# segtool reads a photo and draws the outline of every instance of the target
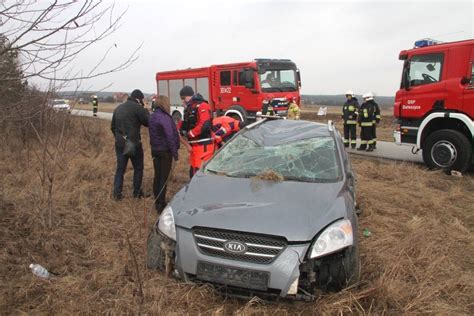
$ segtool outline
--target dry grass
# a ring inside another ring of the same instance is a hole
[[[0,249],[0,309],[1,313],[56,314],[137,313],[160,314],[205,314],[220,315],[233,313],[242,315],[293,314],[421,314],[432,313],[444,315],[474,314],[474,244],[473,229],[474,181],[472,174],[460,178],[448,176],[440,172],[430,172],[420,166],[351,157],[358,177],[358,200],[363,210],[360,220],[359,235],[361,239],[362,279],[358,286],[339,293],[321,297],[313,303],[279,301],[270,303],[255,299],[246,301],[224,298],[207,286],[188,285],[146,270],[144,266],[146,235],[157,215],[149,210],[151,201],[126,198],[118,203],[110,199],[115,162],[112,139],[107,122],[75,117],[73,127],[75,136],[71,138],[54,195],[53,229],[45,229],[31,206],[32,196],[39,186],[36,174],[37,162],[21,147],[0,152],[0,171],[3,176],[0,183]],[[187,182],[186,154],[181,150],[181,159],[175,169],[175,176],[170,184],[169,197]],[[54,280],[42,280],[32,275],[27,267],[32,262],[39,263],[61,276]],[[145,189],[151,192],[152,168],[149,150],[146,145]],[[124,193],[131,195],[131,172],[127,172]],[[369,238],[361,237],[364,227],[373,232]]]
[[[115,103],[101,102],[100,101],[98,108],[98,112],[103,112],[112,113],[115,109],[120,103],[120,102]],[[72,105],[72,108],[76,110],[87,110],[91,111],[93,110],[92,103],[86,104],[81,104],[77,103],[77,104]]]

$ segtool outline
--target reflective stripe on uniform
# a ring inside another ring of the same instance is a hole
[[[357,121],[353,120],[349,120],[345,121],[345,124],[357,124]]]
[[[366,144],[369,143],[365,140],[361,140],[361,144]]]
[[[354,111],[355,109],[355,107],[351,105],[351,106],[348,107],[349,112],[350,111]]]
[[[344,139],[344,143],[347,144],[349,143],[349,140],[348,139]]]
[[[356,144],[356,140],[351,140],[350,143],[352,144]]]
[[[369,144],[369,145],[374,143],[374,141],[372,140],[370,140],[366,142]]]
[[[373,125],[373,122],[361,122],[361,126],[365,127],[369,127]]]
[[[367,118],[368,118],[368,113],[367,109],[363,109],[364,117]]]
[[[380,119],[381,117],[381,115],[376,115],[376,118]]]

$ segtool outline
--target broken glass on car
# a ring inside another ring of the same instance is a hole
[[[205,170],[211,173],[233,177],[239,177],[243,178],[256,176],[266,170],[272,170],[282,175],[285,181],[297,181],[312,182],[333,181],[339,179],[340,175],[340,168],[337,159],[336,145],[332,137],[315,137],[272,146],[267,146],[259,144],[243,135],[236,138],[221,150],[207,165]]]

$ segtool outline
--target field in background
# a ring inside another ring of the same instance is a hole
[[[474,179],[472,174],[460,178],[448,176],[441,172],[431,172],[419,165],[350,156],[358,179],[357,198],[363,212],[360,216],[358,234],[361,246],[362,278],[358,285],[341,293],[322,296],[314,303],[278,301],[266,302],[256,299],[248,301],[222,297],[209,286],[189,285],[147,270],[144,265],[146,236],[157,216],[151,209],[151,199],[137,200],[130,198],[132,170],[127,171],[124,192],[127,197],[118,203],[110,199],[115,163],[114,145],[108,122],[74,117],[72,131],[55,185],[52,228],[44,228],[33,202],[42,187],[38,177],[41,167],[35,155],[20,147],[21,141],[1,139],[3,149],[0,153],[0,209],[1,213],[0,252],[0,310],[5,313],[50,314],[139,314],[179,313],[223,315],[232,313],[246,315],[277,313],[281,315],[294,314],[413,314],[474,315],[474,218],[472,212],[474,201]],[[171,197],[188,181],[185,151],[181,150],[167,196]],[[144,130],[145,156],[144,190],[151,192],[153,171],[146,130]],[[51,280],[42,280],[31,274],[28,265],[33,262],[41,264],[60,276]],[[370,237],[363,237],[362,231],[366,227],[371,233]]]
[[[333,121],[338,129],[343,135],[343,124],[340,113],[342,108],[333,106],[328,107],[328,114],[325,116],[318,116],[317,113],[320,106],[312,106],[302,105],[301,119],[325,123],[329,120]],[[377,129],[377,136],[378,140],[394,142],[393,131],[394,127],[393,122],[394,118],[392,112],[388,110],[382,110],[382,120]],[[99,103],[99,111],[111,113],[119,103],[107,103]],[[92,110],[92,104],[75,104],[72,109],[81,110]],[[357,127],[357,134],[360,135],[360,127]]]

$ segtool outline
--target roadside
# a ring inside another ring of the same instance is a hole
[[[34,155],[19,147],[21,142],[11,142],[0,154],[1,190],[0,197],[1,222],[0,239],[0,267],[2,278],[0,286],[0,310],[18,313],[53,313],[57,314],[84,313],[179,313],[238,314],[303,313],[417,314],[435,312],[441,314],[473,314],[474,278],[474,219],[469,211],[474,203],[474,179],[471,174],[460,178],[448,176],[441,172],[431,172],[417,164],[350,157],[358,179],[357,198],[362,210],[358,235],[361,241],[362,277],[359,286],[334,294],[322,296],[314,303],[263,302],[256,300],[247,301],[224,298],[207,286],[188,285],[144,268],[146,233],[158,216],[148,210],[152,199],[136,200],[130,198],[132,171],[127,171],[124,192],[129,194],[120,204],[110,199],[115,162],[112,136],[107,121],[73,117],[72,134],[55,184],[52,228],[44,228],[34,203],[41,187],[36,170],[41,167]],[[170,184],[168,197],[172,197],[188,180],[186,152],[182,150]],[[57,279],[47,281],[36,278],[27,268],[32,262],[41,264],[60,275]],[[145,149],[145,190],[151,192],[153,172],[146,130],[143,130]],[[366,228],[372,233],[365,238],[361,231]]]

